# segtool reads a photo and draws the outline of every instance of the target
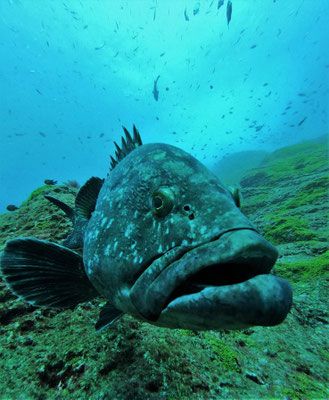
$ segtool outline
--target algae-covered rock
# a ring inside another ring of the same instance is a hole
[[[277,274],[293,282],[298,283],[302,281],[315,281],[321,278],[326,278],[329,282],[329,250],[316,257],[313,257],[307,260],[302,261],[290,262],[284,263],[280,262],[276,264],[276,270]]]
[[[24,237],[31,236],[45,240],[51,240],[59,242],[65,238],[72,227],[72,223],[66,218],[64,213],[59,211],[57,208],[44,198],[44,195],[51,195],[58,198],[70,205],[74,204],[75,197],[77,193],[77,189],[66,186],[59,186],[45,185],[33,191],[26,201],[24,201],[19,208],[13,212],[9,213],[0,214],[0,251],[3,247],[6,240],[18,237]]]
[[[241,187],[268,185],[273,185],[277,183],[305,175],[327,171],[329,154],[328,151],[328,137],[324,136],[320,142],[315,142],[309,141],[286,147],[277,150],[264,157],[258,168],[251,169],[240,181]]]
[[[295,216],[280,217],[275,214],[268,214],[265,218],[268,222],[264,229],[264,237],[269,241],[276,245],[279,245],[283,243],[294,243],[302,241],[309,241],[317,239],[317,233],[309,228],[309,224],[302,218]]]
[[[280,149],[266,156],[258,168],[250,170],[240,182],[244,199],[243,212],[256,223],[262,233],[275,244],[294,243],[315,240],[326,243],[327,239],[329,208],[329,171],[328,136],[324,135],[318,142],[305,142]]]

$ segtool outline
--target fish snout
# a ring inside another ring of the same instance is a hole
[[[187,248],[185,252],[180,252],[177,258],[161,265],[161,258],[156,260],[156,263],[150,265],[137,280],[131,289],[130,296],[132,302],[142,317],[150,321],[155,321],[159,318],[161,313],[172,301],[183,296],[193,295],[209,287],[219,287],[238,284],[261,274],[268,274],[276,262],[278,255],[277,249],[253,229],[241,227],[223,232],[214,239],[191,248]]]
[[[219,257],[219,263],[221,264],[226,263],[235,265],[235,273],[239,273],[243,277],[244,273],[253,276],[261,274],[268,274],[274,266],[278,256],[278,249],[274,246],[256,231],[252,229],[239,229],[226,232],[221,236],[219,240],[226,244],[227,251]],[[241,266],[241,272],[239,266]]]

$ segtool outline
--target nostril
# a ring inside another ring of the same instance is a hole
[[[192,212],[190,215],[189,213],[189,219],[192,220],[193,220],[195,216],[194,215]]]

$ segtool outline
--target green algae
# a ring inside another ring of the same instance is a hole
[[[249,213],[255,212],[257,209],[264,206],[264,203],[271,201],[269,194],[269,189],[265,187],[261,187],[261,192],[253,195],[248,196],[248,204],[247,208]],[[241,209],[244,210],[244,202],[242,202]]]
[[[329,197],[328,191],[329,185],[329,176],[324,176],[311,182],[302,187],[294,196],[292,199],[284,204],[283,207],[287,209],[294,209],[297,207],[313,204],[315,204],[320,201],[328,203]]]
[[[34,199],[38,198],[39,196],[43,194],[48,193],[51,191],[55,191],[56,186],[55,188],[53,185],[45,185],[43,186],[38,188],[33,191],[30,195],[21,205],[21,206],[25,205]]]
[[[272,185],[279,182],[283,179],[291,178],[302,175],[314,173],[328,163],[328,147],[324,143],[304,142],[279,149],[266,156],[262,162],[260,167],[250,170],[241,181],[242,186],[247,186],[250,184],[253,186],[265,186]]]
[[[219,363],[221,367],[225,370],[235,372],[242,372],[238,360],[238,354],[231,348],[223,342],[220,338],[216,337],[209,333],[205,333],[205,338],[208,342],[212,351],[216,356],[214,361]]]
[[[264,217],[268,221],[265,227],[264,236],[266,239],[276,245],[284,243],[296,242],[301,241],[308,241],[317,239],[318,234],[309,228],[309,223],[305,219],[295,216],[288,216],[286,217],[273,214],[269,214]]]
[[[289,281],[294,282],[307,281],[316,280],[322,277],[329,278],[329,250],[324,253],[307,261],[301,261],[290,263],[282,263],[278,262],[275,267],[278,275],[288,279]]]
[[[313,378],[301,373],[297,373],[295,376],[295,384],[290,387],[285,388],[281,389],[281,393],[287,397],[285,398],[291,400],[312,399],[328,399],[328,392],[324,384],[317,382]]]
[[[68,204],[73,206],[77,190],[66,186],[45,185],[34,190],[31,194],[14,213],[5,213],[0,215],[0,251],[6,241],[20,236],[21,237],[32,236],[40,239],[60,241],[67,237],[68,233],[72,231],[72,224],[70,220],[66,218],[64,213],[44,198],[44,194],[51,194]]]

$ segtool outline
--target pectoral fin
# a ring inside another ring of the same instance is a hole
[[[111,325],[124,314],[122,311],[116,309],[112,304],[108,302],[101,310],[98,321],[97,322],[95,326],[96,331],[99,331]]]
[[[62,246],[50,242],[29,238],[20,238],[7,242],[0,259],[0,268],[3,276],[11,291],[24,300],[34,306],[42,306],[52,308],[72,308],[80,303],[90,300],[99,295],[87,277],[84,269],[82,257],[77,253]]]

